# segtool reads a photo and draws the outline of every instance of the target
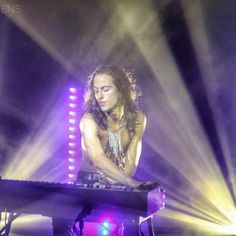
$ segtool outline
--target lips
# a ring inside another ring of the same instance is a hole
[[[101,106],[103,106],[107,103],[105,102],[99,102],[100,107]]]

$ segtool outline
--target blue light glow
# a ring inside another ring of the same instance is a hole
[[[76,131],[76,127],[72,126],[70,126],[69,129],[69,131],[73,132]]]
[[[69,96],[70,100],[76,100],[77,98],[77,96],[73,95],[71,95]]]
[[[73,103],[69,103],[69,107],[74,108],[76,107],[76,104]]]
[[[70,142],[69,145],[71,147],[75,147],[76,145],[76,143],[74,143]]]
[[[71,155],[75,155],[76,153],[76,151],[74,150],[70,150],[67,152]]]
[[[75,166],[69,166],[68,169],[71,170],[75,170]]]
[[[75,88],[69,88],[69,91],[72,93],[76,93],[77,91],[77,89]]]
[[[75,174],[69,173],[68,176],[70,178],[74,178],[75,176]]]
[[[72,88],[69,88],[68,103],[69,108],[68,115],[69,113],[68,121],[69,125],[68,130],[69,131],[68,136],[69,141],[68,144],[68,152],[67,156],[68,160],[68,168],[67,166],[68,172],[68,182],[71,183],[75,180],[76,176],[75,174],[78,166],[77,161],[79,157],[79,153],[77,149],[80,145],[79,136],[79,123],[78,125],[79,120],[78,115],[79,117],[78,106],[79,108],[78,100],[79,96],[78,95],[79,89],[74,87],[70,87]]]
[[[110,227],[109,226],[109,223],[108,222],[104,222],[102,225],[106,228]]]
[[[69,119],[69,123],[74,124],[76,123],[76,120],[74,119]]]
[[[76,116],[77,113],[74,111],[69,111],[69,115],[74,116]]]
[[[102,232],[102,235],[108,235],[109,232],[107,232],[109,231],[104,229]]]

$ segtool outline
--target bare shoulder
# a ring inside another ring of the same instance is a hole
[[[81,122],[88,121],[86,120],[91,120],[95,122],[94,119],[90,113],[84,113],[81,119]]]
[[[80,129],[82,133],[86,131],[89,131],[98,132],[99,127],[98,126],[98,125],[94,119],[91,114],[87,113],[85,113],[82,117],[80,121]]]
[[[138,137],[142,137],[143,134],[145,130],[146,126],[146,115],[141,111],[137,111],[137,125],[135,131],[135,132],[137,136]]]
[[[145,126],[146,124],[146,117],[145,113],[139,110],[138,112],[137,110],[137,116],[138,122],[141,126]]]

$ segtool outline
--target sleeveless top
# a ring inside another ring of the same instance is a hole
[[[108,135],[108,140],[105,146],[104,152],[105,152],[107,158],[109,158],[119,169],[123,170],[123,169],[125,165],[125,154],[133,136],[129,134],[129,141],[124,151],[122,147],[121,136],[122,127],[120,127],[120,129],[115,132],[113,131],[109,128],[107,129]],[[80,166],[80,171],[99,172],[100,174],[100,171],[95,168],[92,162],[88,156],[87,156],[84,145],[83,140],[81,140],[82,142],[83,151],[82,156],[82,162]]]
[[[121,128],[117,131],[115,132],[108,128],[108,141],[106,146],[105,151],[107,158],[111,159],[111,161],[117,165],[121,170],[124,168],[125,164],[124,157],[124,152],[121,143]]]

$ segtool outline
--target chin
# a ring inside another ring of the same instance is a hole
[[[106,108],[105,107],[100,109],[104,112],[108,112],[108,113],[112,110],[108,108]]]
[[[106,112],[108,109],[104,107],[100,107],[100,109],[104,112]]]
[[[103,112],[109,113],[110,111],[110,109],[102,109]]]

